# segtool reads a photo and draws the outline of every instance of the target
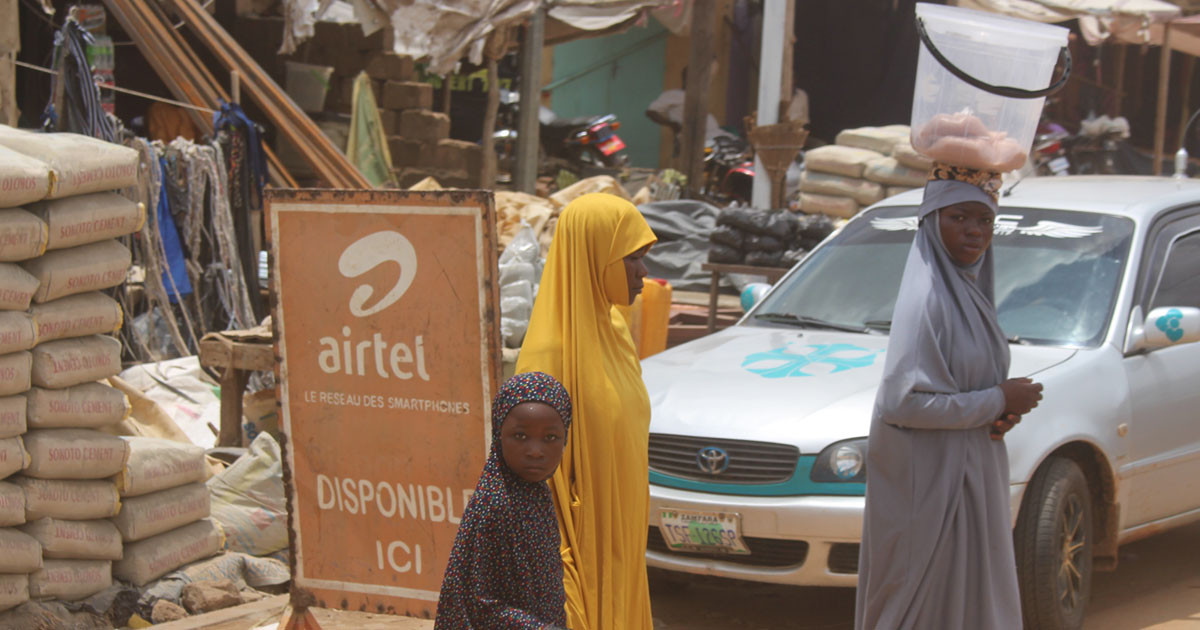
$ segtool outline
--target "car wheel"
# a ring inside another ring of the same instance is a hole
[[[1051,458],[1038,470],[1026,491],[1014,534],[1017,566],[1025,630],[1076,630],[1082,627],[1083,618],[1090,596],[1092,573],[1092,515],[1091,496],[1086,479],[1076,462],[1063,458]]]

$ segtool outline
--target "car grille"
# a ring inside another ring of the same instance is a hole
[[[828,566],[830,571],[834,573],[845,574],[857,574],[858,570],[859,548],[859,544],[849,543],[836,543],[831,546],[828,561]]]
[[[802,541],[748,537],[742,537],[751,554],[745,555],[705,552],[673,551],[667,545],[657,526],[649,526],[647,549],[656,552],[676,555],[684,557],[709,559],[744,565],[767,567],[783,567],[803,565],[807,556],[808,542]]]
[[[651,470],[671,476],[700,481],[741,484],[767,484],[785,482],[794,475],[800,452],[795,446],[772,443],[659,434],[651,434],[649,444],[649,465]],[[725,451],[728,457],[728,467],[717,475],[701,469],[697,459],[699,451],[708,447],[716,447]]]

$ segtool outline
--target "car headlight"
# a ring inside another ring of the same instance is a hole
[[[866,475],[867,438],[857,438],[834,443],[825,448],[818,456],[812,468],[811,479],[815,482],[852,482],[865,483]]]

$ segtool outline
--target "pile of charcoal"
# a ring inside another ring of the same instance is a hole
[[[835,229],[832,218],[824,215],[798,215],[784,211],[774,211],[732,206],[721,211],[717,219],[717,227],[710,233],[709,262],[774,267],[791,267]]]

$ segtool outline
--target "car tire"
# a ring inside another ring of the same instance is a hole
[[[1092,569],[1093,517],[1090,492],[1086,479],[1078,465],[1070,459],[1053,457],[1040,467],[1026,490],[1014,535],[1016,558],[1025,630],[1077,630],[1081,627],[1090,596]]]

